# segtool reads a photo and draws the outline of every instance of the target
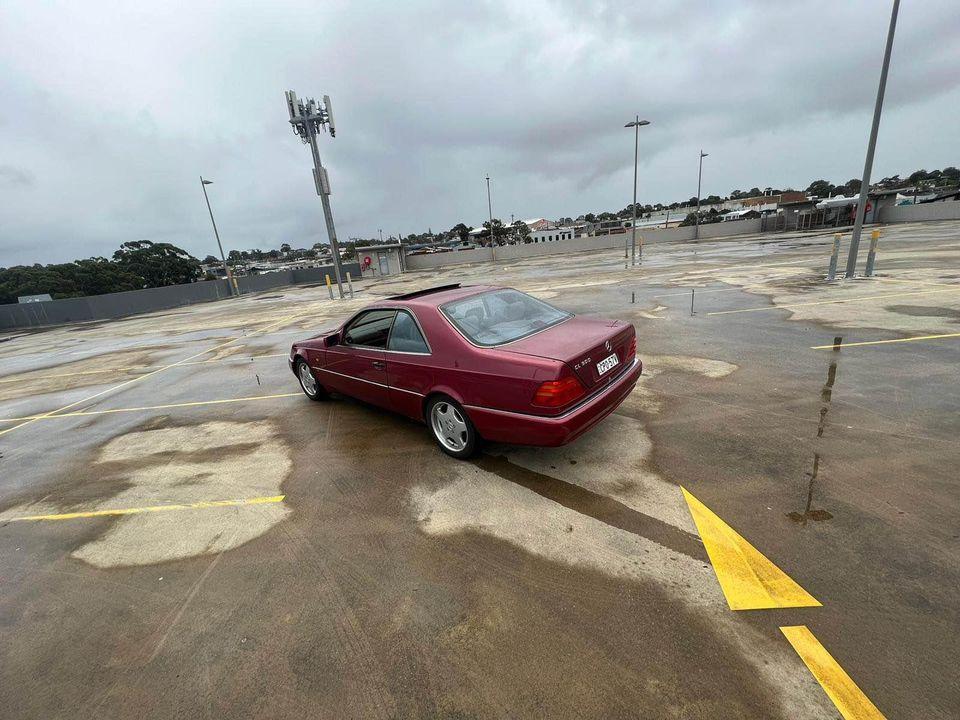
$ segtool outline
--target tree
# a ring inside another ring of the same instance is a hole
[[[213,255],[208,255],[202,260],[202,264],[207,265],[212,265],[221,261]],[[235,252],[234,250],[230,252]]]
[[[113,256],[113,260],[124,270],[142,279],[144,287],[158,287],[192,282],[201,277],[201,270],[199,261],[184,250],[169,243],[156,243],[146,240],[123,243]]]
[[[530,236],[531,232],[528,226],[522,220],[516,220],[511,227],[514,242],[525,243],[531,242]]]
[[[287,243],[282,243],[280,246],[280,252],[285,255],[291,252],[291,246]]]
[[[490,240],[492,234],[492,242],[499,244],[503,243],[509,231],[498,218],[493,218],[492,223],[489,221],[484,222],[483,225],[485,232],[481,234],[481,237]]]
[[[457,235],[462,242],[466,242],[468,240],[470,231],[474,229],[461,222],[451,228],[449,232],[451,235]]]
[[[861,189],[861,179],[857,178],[852,178],[843,185],[837,188],[838,191],[843,192],[844,195],[854,195],[859,193]]]
[[[55,299],[92,295],[138,289],[143,286],[140,278],[120,268],[118,264],[101,257],[97,257],[62,264],[50,265],[17,266],[9,268],[0,268],[0,304],[16,303],[18,297],[26,295],[49,294]]]
[[[832,195],[835,189],[833,184],[823,178],[812,182],[805,191],[809,194],[821,198],[828,197]]]
[[[942,172],[943,177],[950,182],[956,184],[960,184],[960,171],[957,167],[949,166],[944,168]]]

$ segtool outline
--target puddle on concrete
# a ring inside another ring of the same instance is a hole
[[[892,305],[890,306],[884,306],[884,310],[904,315],[916,317],[935,317],[950,318],[956,322],[960,322],[960,310],[952,308],[937,306]]]
[[[290,451],[277,428],[271,422],[236,422],[216,421],[196,425],[143,429],[118,436],[104,444],[91,465],[104,487],[121,487],[121,491],[95,503],[69,507],[69,511],[129,508],[223,500],[240,500],[281,494],[280,487],[291,468]],[[75,549],[70,556],[101,568],[157,563],[230,550],[263,534],[291,511],[284,503],[196,509],[156,513],[143,513],[113,518],[102,536]],[[62,508],[41,503],[14,508],[3,513],[4,517],[63,512]]]

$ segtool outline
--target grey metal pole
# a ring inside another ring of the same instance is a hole
[[[200,180],[208,211],[218,245],[225,274],[231,296],[235,294],[233,282],[232,274],[226,261],[221,241],[219,237],[218,230],[214,218],[205,185],[213,181],[205,181],[201,175]]]
[[[635,158],[633,184],[632,224],[631,231],[631,265],[636,265],[636,233],[637,211],[636,207],[637,201],[638,152],[639,124],[639,115],[637,115],[635,121]]]
[[[495,246],[492,219],[492,206],[489,175],[487,175],[486,180],[488,199],[488,214],[490,227],[489,229],[490,237],[491,257],[495,262]]]
[[[702,169],[702,160],[705,155],[701,147],[699,158],[698,181],[697,204],[695,224],[695,239],[699,240],[700,199],[701,191]]]
[[[339,249],[329,198],[325,191],[320,194],[329,239],[331,245],[334,267],[335,278],[337,282],[340,300],[345,298],[342,279],[341,264]],[[315,170],[319,179],[324,171],[321,162],[316,139],[316,134],[312,123],[306,121],[305,125],[314,162]]]
[[[855,220],[846,267],[845,276],[851,278],[855,277],[855,272],[860,239],[870,185],[870,179],[884,96],[900,0],[894,0],[891,15],[877,95],[873,119],[857,207]]]

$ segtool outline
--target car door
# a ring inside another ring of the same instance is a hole
[[[332,374],[331,385],[348,395],[370,403],[385,407],[390,405],[387,382],[385,350],[396,311],[391,309],[372,309],[361,313],[351,320],[344,329],[339,343],[328,348],[326,352],[327,359],[324,369],[326,373]]]
[[[422,403],[425,395],[433,384],[433,367],[430,347],[417,320],[411,311],[398,310],[391,331],[386,351],[387,374],[391,403],[394,410],[417,419],[422,418]]]

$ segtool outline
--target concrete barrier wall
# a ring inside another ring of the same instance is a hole
[[[879,215],[879,222],[888,223],[946,220],[960,220],[960,201],[944,201],[912,205],[890,206],[882,208]]]
[[[116,318],[227,298],[231,295],[226,280],[214,280],[171,286],[76,298],[71,298],[35,303],[0,305],[0,329],[24,328]],[[236,278],[242,294],[302,283],[324,282],[326,273],[333,277],[332,265],[313,268],[295,269]],[[356,278],[361,270],[356,262],[342,265],[344,273],[349,272]]]
[[[495,260],[506,260],[608,249],[623,248],[630,242],[630,231],[624,234],[582,237],[543,243],[534,243],[502,246],[495,249],[485,248],[410,256],[406,258],[408,270],[429,269],[444,266],[493,261],[495,255]],[[760,232],[760,219],[746,220],[707,224],[700,227],[700,238],[704,239]],[[642,237],[644,244],[693,240],[697,231],[694,226],[660,229],[637,230],[638,241]]]

